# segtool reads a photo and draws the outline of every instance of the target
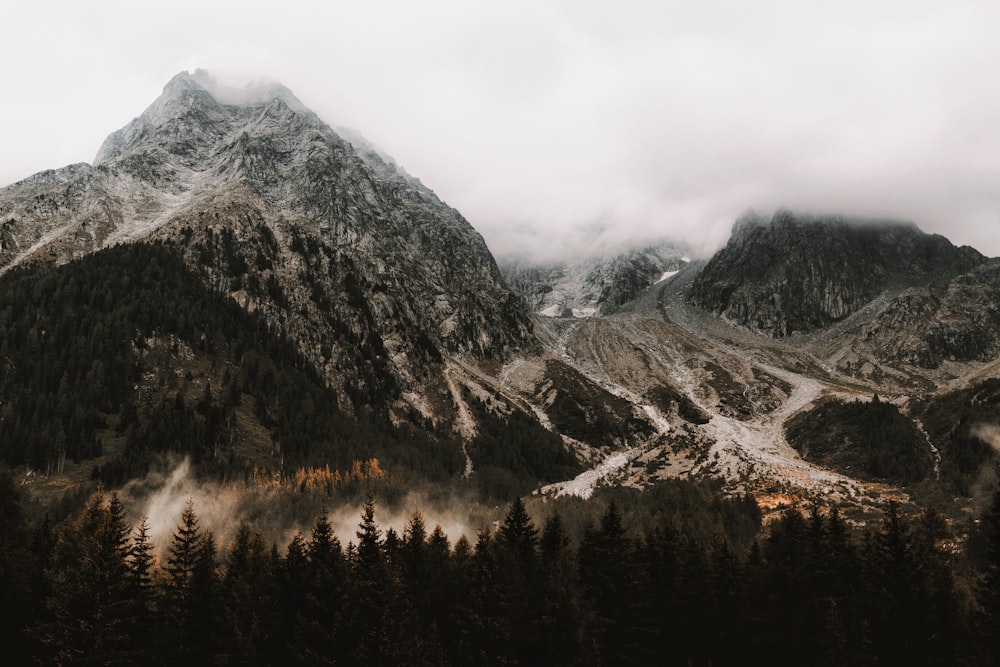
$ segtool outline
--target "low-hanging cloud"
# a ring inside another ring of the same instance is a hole
[[[150,539],[161,562],[166,558],[172,540],[182,521],[182,514],[188,503],[192,503],[200,531],[214,535],[222,560],[242,521],[263,535],[267,541],[276,544],[282,554],[294,535],[300,531],[307,539],[321,513],[325,513],[343,547],[356,540],[363,507],[361,502],[325,495],[321,492],[297,493],[279,485],[241,481],[227,482],[199,478],[189,458],[167,457],[159,462],[147,476],[130,481],[119,492],[131,525],[137,526],[141,520],[146,519]],[[376,495],[376,520],[383,533],[391,529],[401,536],[416,512],[422,515],[428,534],[439,525],[453,544],[463,535],[474,541],[478,529],[493,527],[503,508],[483,505],[457,492],[430,496],[417,487],[389,507]]]

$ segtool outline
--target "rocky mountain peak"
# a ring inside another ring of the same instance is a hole
[[[731,234],[732,238],[737,238],[742,237],[753,232],[754,229],[767,225],[767,220],[758,214],[755,210],[749,209],[740,215],[734,223]]]
[[[942,236],[925,234],[912,223],[797,214],[781,209],[766,224],[759,216],[747,215],[736,222],[730,242],[710,260],[693,285],[690,296],[692,303],[743,325],[778,337],[825,327],[852,314],[886,289],[955,276],[983,262],[985,258],[973,249],[956,247]]]
[[[226,88],[202,71],[177,74],[145,112],[105,140],[92,168],[59,170],[34,184],[0,190],[0,268],[28,259],[67,260],[117,242],[159,240],[177,246],[214,287],[275,322],[275,327],[293,339],[333,386],[352,386],[367,401],[389,400],[433,380],[445,354],[501,358],[533,339],[525,304],[507,289],[482,238],[462,216],[368,143],[347,141],[278,83]]]

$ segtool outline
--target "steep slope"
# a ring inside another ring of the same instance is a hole
[[[915,225],[875,221],[851,221],[835,217],[810,217],[779,210],[769,223],[751,213],[736,221],[729,243],[709,261],[694,283],[690,295],[691,303],[729,320],[777,338],[824,328],[858,311],[885,290],[947,279],[969,270],[986,259],[970,247],[957,248],[941,236],[924,234]]]
[[[988,361],[1000,354],[1000,302],[997,297],[1000,292],[1000,260],[992,260],[941,285],[937,284],[910,288],[899,295],[872,321],[864,326],[861,337],[864,345],[869,346],[877,357],[886,362],[908,364],[925,368],[937,368],[945,361]]]
[[[142,115],[107,138],[92,166],[78,165],[36,175],[0,191],[0,270],[25,262],[47,260],[61,262],[118,242],[158,239],[181,247],[188,261],[212,287],[262,315],[291,340],[334,388],[355,405],[394,405],[405,413],[414,405],[429,416],[439,416],[424,396],[436,394],[444,355],[467,354],[479,359],[501,359],[533,341],[524,303],[506,288],[482,239],[461,215],[359,138],[357,147],[342,138],[281,86],[262,87],[235,103],[201,72],[174,76],[161,95]]]
[[[75,470],[78,478],[90,475],[115,485],[144,474],[155,457],[167,453],[186,457],[222,474],[239,475],[259,468],[263,475],[312,464],[348,471],[356,461],[377,458],[395,473],[404,468],[441,483],[462,472],[461,444],[445,428],[438,433],[396,427],[378,413],[350,414],[293,345],[273,330],[263,318],[246,312],[230,299],[207,286],[185,263],[179,250],[162,243],[117,245],[59,267],[41,263],[15,269],[0,278],[0,463],[56,474]]]
[[[516,261],[501,262],[501,272],[508,285],[516,292],[524,297],[533,311],[551,317],[587,317],[596,314],[607,314],[631,300],[655,282],[675,273],[688,263],[687,250],[671,242],[663,242],[605,257],[592,257],[573,262],[534,265]]]

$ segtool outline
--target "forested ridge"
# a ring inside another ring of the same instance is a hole
[[[401,532],[380,527],[376,502],[369,496],[352,535],[336,535],[325,512],[283,544],[268,541],[254,524],[243,522],[225,545],[201,526],[198,506],[187,504],[167,544],[152,544],[145,519],[129,526],[121,498],[99,489],[61,525],[30,519],[13,475],[0,472],[0,499],[3,641],[7,655],[29,655],[39,664],[563,664],[994,665],[1000,648],[1000,494],[983,520],[976,554],[953,549],[947,525],[933,510],[907,517],[895,504],[866,526],[854,527],[833,511],[790,509],[761,531],[759,511],[751,499],[726,500],[691,482],[673,482],[659,491],[659,509],[683,510],[678,515],[647,513],[638,528],[633,513],[613,491],[593,501],[543,505],[514,500],[497,525],[455,540],[414,512]],[[738,524],[752,528],[749,535],[726,529]]]
[[[190,457],[203,474],[237,478],[259,468],[290,471],[306,466],[328,466],[345,471],[357,462],[377,458],[385,470],[437,483],[459,483],[466,462],[455,434],[416,417],[393,424],[368,395],[343,406],[306,359],[262,318],[247,312],[225,294],[213,290],[186,266],[178,249],[162,242],[111,247],[61,266],[36,264],[15,269],[0,277],[0,462],[10,466],[24,465],[44,473],[60,472],[66,460],[91,467],[93,477],[113,486],[142,475],[165,453]],[[539,456],[528,455],[514,470],[475,478],[485,494],[505,499],[578,469],[574,458],[548,439]],[[536,435],[540,429],[515,415],[509,432]],[[476,449],[484,466],[497,457],[485,440]]]

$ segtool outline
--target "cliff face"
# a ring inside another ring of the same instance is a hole
[[[904,291],[883,310],[874,321],[864,326],[862,336],[864,343],[870,345],[879,359],[889,363],[904,363],[925,368],[935,368],[945,361],[987,361],[996,357],[1000,352],[1000,260],[992,260],[943,284],[916,287]]]
[[[942,236],[925,234],[912,224],[870,221],[847,221],[843,218],[798,216],[786,211],[778,211],[769,223],[750,213],[736,222],[729,243],[710,260],[693,284],[689,299],[693,304],[745,326],[777,338],[822,328],[853,314],[886,289],[914,283],[919,284],[948,278],[981,264],[986,259],[970,247],[957,248]]]
[[[286,88],[271,85],[234,104],[216,90],[205,75],[181,73],[168,83],[162,95],[143,114],[107,138],[92,165],[80,164],[36,175],[0,191],[0,272],[22,262],[49,260],[61,262],[118,242],[163,241],[180,246],[191,265],[216,289],[228,294],[249,310],[262,312],[278,330],[291,337],[331,384],[363,401],[389,401],[438,379],[443,356],[455,353],[500,360],[533,341],[526,307],[503,283],[496,265],[481,237],[462,216],[356,135],[349,142],[302,105]]]

